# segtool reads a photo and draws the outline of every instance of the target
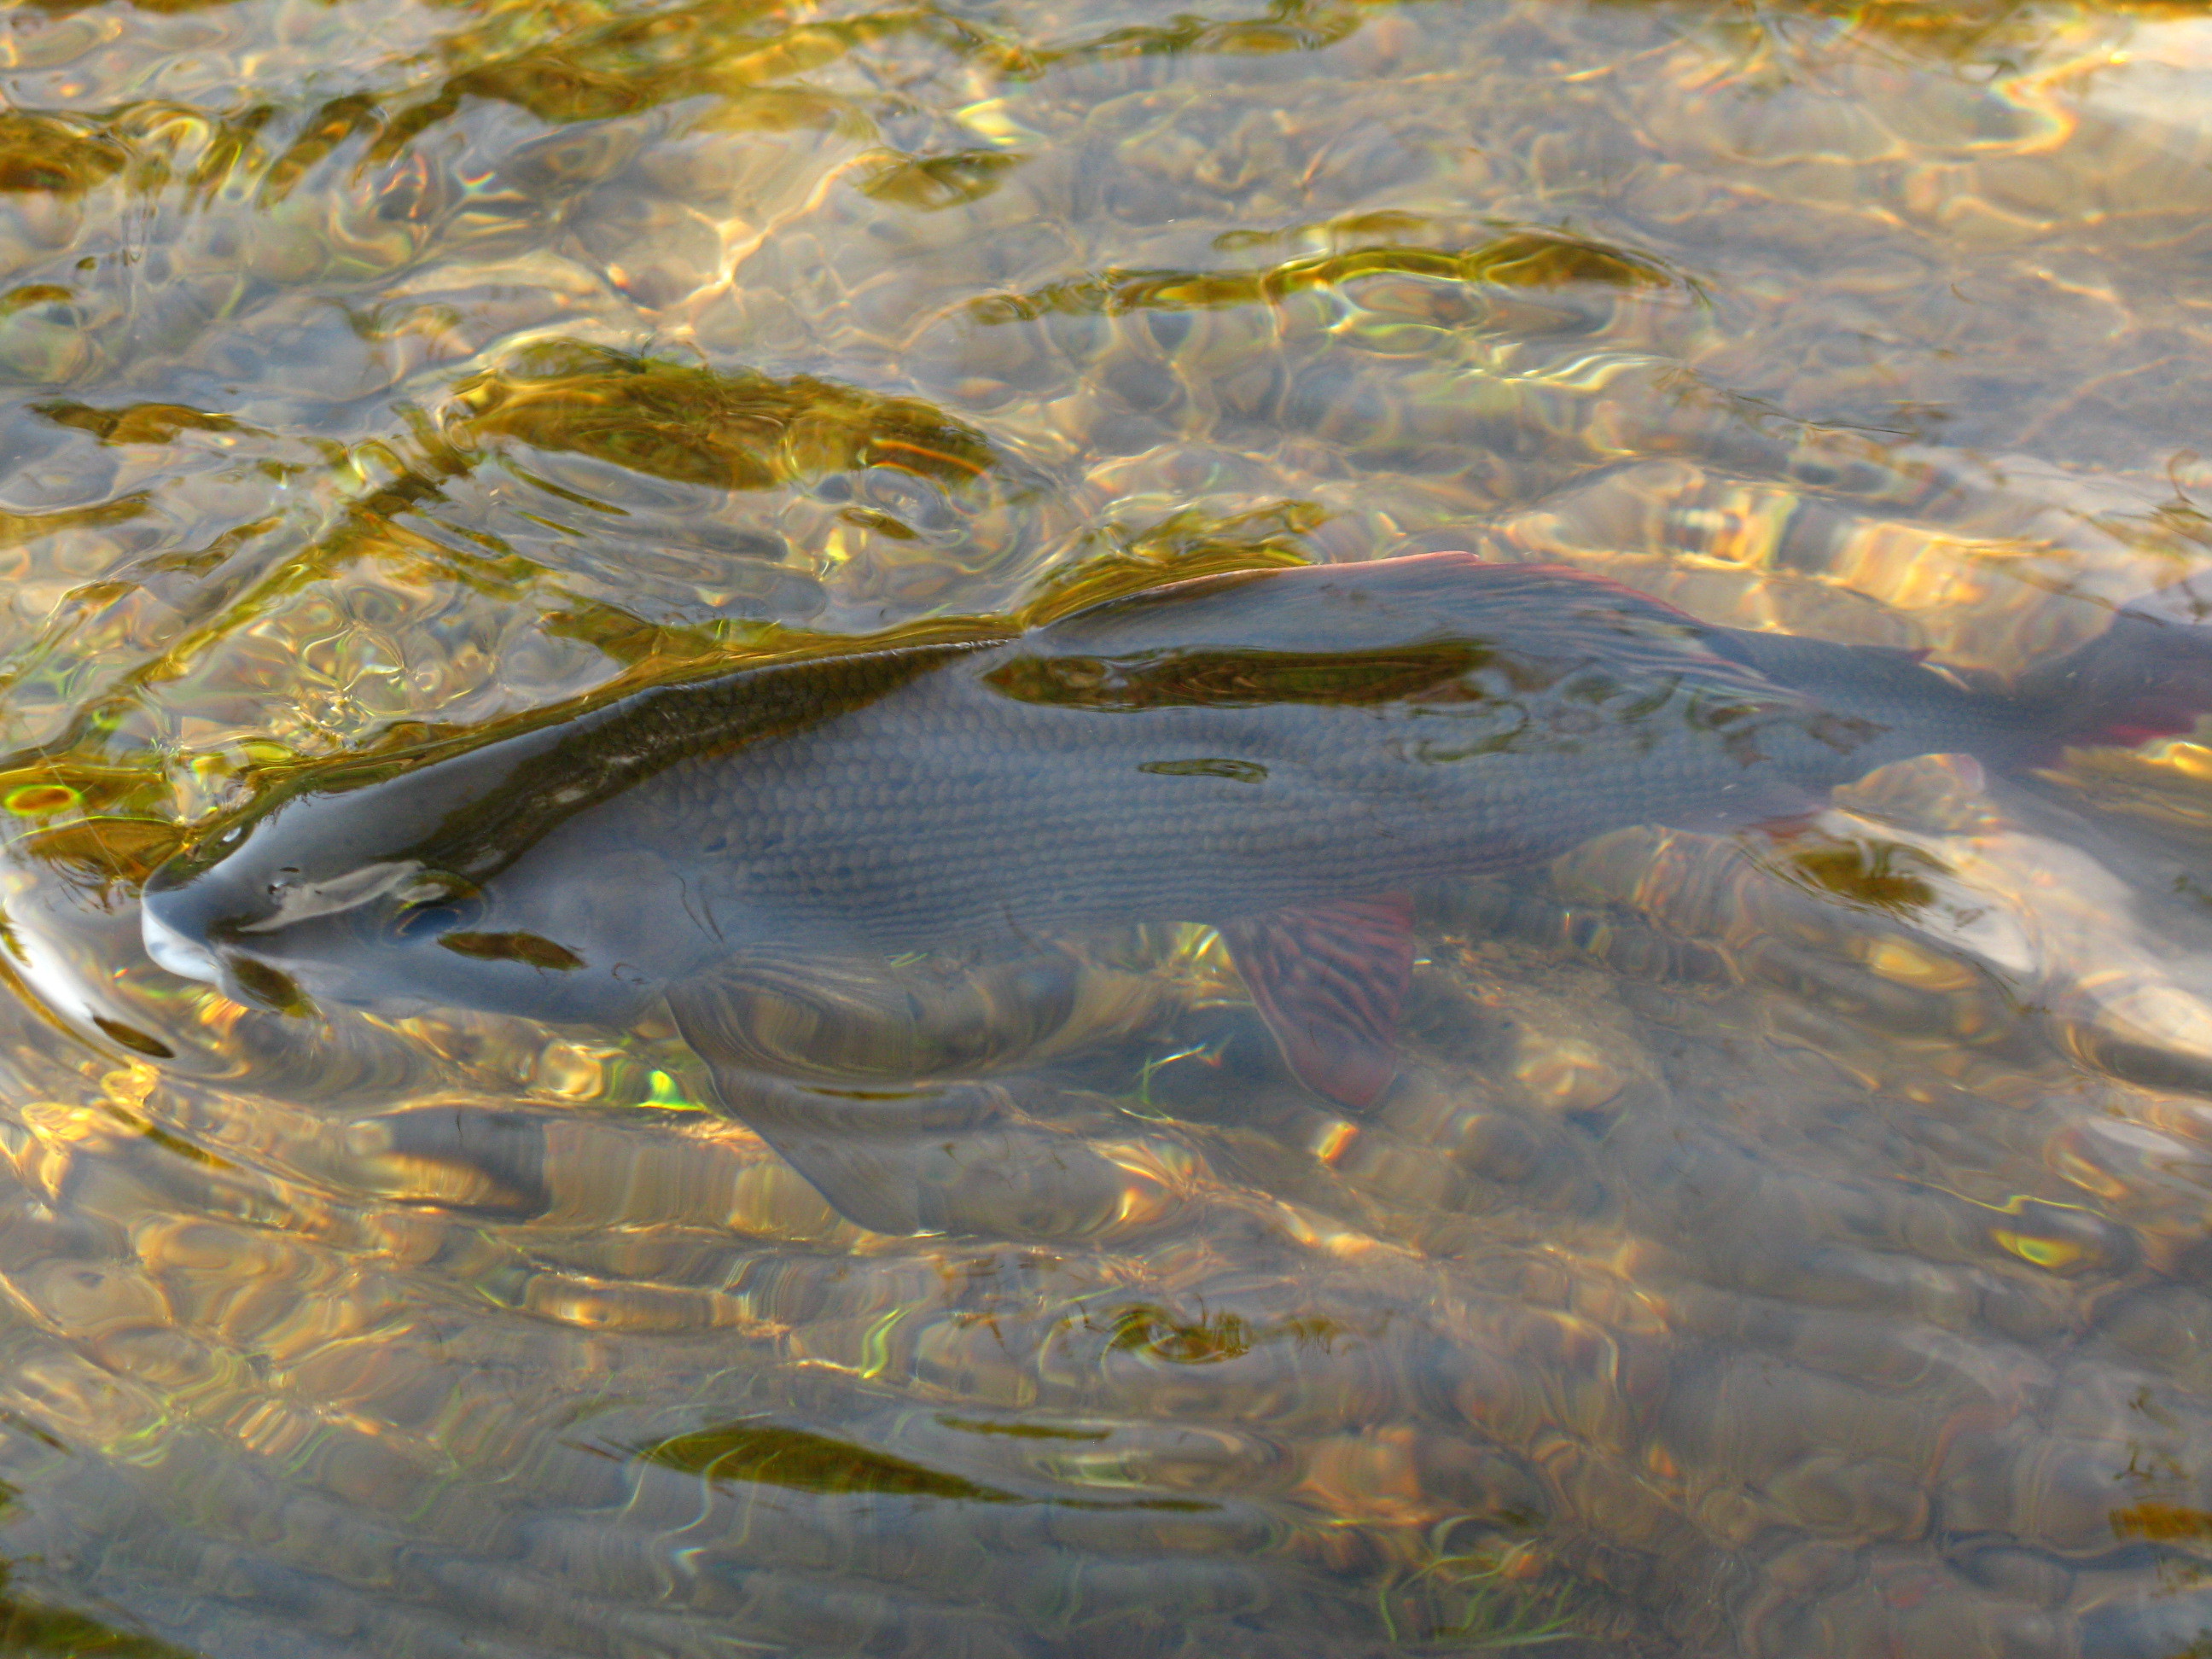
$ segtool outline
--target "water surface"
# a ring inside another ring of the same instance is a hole
[[[472,0],[42,0],[0,17],[0,768],[8,994],[0,1005],[0,1640],[26,1654],[1032,1656],[1437,1653],[2177,1659],[2212,1648],[2212,744],[2085,751],[2021,788],[1940,757],[1887,769],[1784,838],[1621,831],[1535,875],[1429,896],[1403,1082],[1372,1121],[1340,1119],[1284,1075],[1212,937],[1154,928],[1102,943],[1042,1008],[956,963],[783,965],[740,1011],[764,1073],[873,1086],[914,1060],[913,1011],[988,1053],[988,1087],[1084,1159],[1006,1170],[997,1227],[915,1237],[856,1228],[731,1117],[665,1018],[616,1032],[465,1015],[283,1017],[161,973],[138,950],[137,885],[197,823],[300,764],[472,728],[574,696],[881,631],[1042,614],[1163,574],[1450,548],[1574,563],[1726,623],[1914,648],[2002,675],[2094,635],[2116,603],[2211,565],[2212,27],[2191,7],[1443,3],[796,5]]]

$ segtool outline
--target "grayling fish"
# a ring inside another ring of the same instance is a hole
[[[1803,812],[1874,767],[1930,751],[1969,751],[1999,770],[2036,764],[2067,742],[2127,741],[2185,730],[2212,700],[2212,641],[2191,589],[2169,589],[2121,612],[2106,635],[2007,689],[1929,666],[1914,654],[1705,626],[1661,603],[1571,571],[1442,555],[1198,578],[1101,604],[1013,639],[903,647],[738,671],[638,692],[584,714],[420,763],[346,762],[295,780],[205,835],[146,885],[143,938],[160,964],[264,1006],[465,1006],[566,1021],[627,1022],[663,995],[750,957],[1015,949],[1103,924],[1172,920],[1217,925],[1292,1070],[1317,1092],[1355,1110],[1372,1105],[1395,1073],[1395,1029],[1412,961],[1410,888],[1426,878],[1529,866],[1603,831],[1642,822],[1714,830]]]

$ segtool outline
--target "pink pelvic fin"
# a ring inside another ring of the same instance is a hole
[[[1372,1108],[1396,1075],[1396,1030],[1409,981],[1413,952],[1411,899],[1401,893],[1277,910],[1226,924],[1220,929],[1246,985],[1291,1069],[1309,1088],[1357,1111]]]

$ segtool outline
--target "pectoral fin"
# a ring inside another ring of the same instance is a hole
[[[1273,911],[1224,924],[1220,930],[1257,1007],[1292,1071],[1309,1088],[1357,1111],[1371,1109],[1396,1075],[1396,1030],[1410,979],[1413,951],[1411,899],[1401,893]]]
[[[1041,1241],[1082,1238],[1113,1223],[1121,1213],[1127,1174],[1076,1138],[1019,1125],[980,1128],[955,1134],[888,1132],[854,1139],[805,1131],[787,1121],[768,1123],[741,1109],[741,1115],[842,1216],[871,1231],[896,1234],[935,1233]]]
[[[738,1010],[712,982],[696,981],[671,989],[668,1004],[687,1042],[708,1062],[723,1108],[752,1128],[843,1217],[870,1231],[896,1234],[933,1232],[1042,1239],[1079,1237],[1110,1224],[1122,1210],[1126,1173],[1075,1135],[1027,1121],[1006,1089],[970,1083],[883,1084],[862,1092],[818,1088],[765,1073],[755,1064],[760,1046],[732,1026]]]

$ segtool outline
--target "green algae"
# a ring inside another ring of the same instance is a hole
[[[839,471],[886,465],[955,485],[980,477],[997,459],[984,434],[913,399],[882,397],[809,376],[776,378],[750,373],[725,373],[617,353],[574,343],[554,343],[535,349],[510,368],[463,381],[454,394],[468,412],[466,428],[481,440],[503,436],[548,449],[574,452],[673,481],[734,489],[763,489]]]

